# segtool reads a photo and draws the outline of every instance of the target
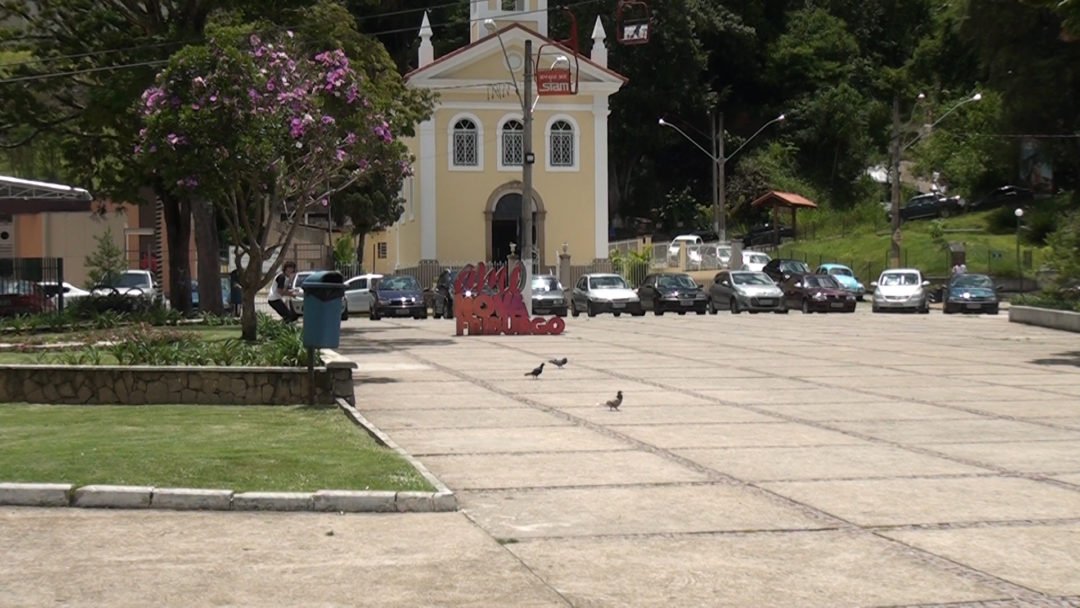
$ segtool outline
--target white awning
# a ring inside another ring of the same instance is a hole
[[[60,184],[41,182],[5,176],[0,176],[0,200],[61,200],[92,201],[93,197],[87,190]]]

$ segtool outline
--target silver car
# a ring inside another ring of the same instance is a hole
[[[599,313],[609,312],[618,317],[625,311],[634,316],[641,316],[645,314],[637,294],[621,276],[615,274],[591,273],[580,277],[573,289],[571,300],[571,313],[575,318],[584,310],[590,318]]]
[[[923,314],[929,313],[929,295],[925,289],[931,284],[924,279],[920,271],[916,269],[888,269],[883,272],[877,281],[870,283],[874,288],[872,303],[872,312],[880,312],[884,310],[905,310],[916,311]]]
[[[562,286],[556,277],[552,275],[537,275],[532,277],[532,313],[536,315],[545,314],[551,314],[561,317],[565,317],[567,313],[566,297]]]
[[[765,312],[787,313],[783,292],[766,273],[752,271],[723,271],[714,276],[714,280],[708,291],[708,310],[712,315],[725,308],[735,315],[745,310],[752,313]]]
[[[345,292],[344,309],[349,313],[369,313],[372,302],[374,298],[371,289],[374,284],[377,280],[382,278],[382,274],[365,274],[351,278],[345,282]]]

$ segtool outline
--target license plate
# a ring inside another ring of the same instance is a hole
[[[772,299],[759,299],[759,304],[763,306],[769,306],[774,305],[774,300]]]
[[[622,302],[613,302],[612,304],[612,308],[616,309],[620,309],[625,308],[626,304]]]
[[[397,309],[394,314],[400,316],[405,316],[409,315],[411,311],[407,309]]]
[[[680,303],[681,306],[691,306],[693,305],[693,301],[691,300],[681,300]]]
[[[973,303],[969,303],[965,306],[969,309],[979,309],[983,306],[981,304]]]
[[[830,304],[831,308],[835,308],[840,309],[838,308],[843,308],[844,304],[840,302],[834,302]]]

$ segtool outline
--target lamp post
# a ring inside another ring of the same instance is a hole
[[[785,120],[786,116],[782,114],[764,124],[729,155],[725,156],[724,149],[723,122],[723,114],[721,113],[712,130],[712,151],[707,150],[680,128],[662,118],[658,119],[658,125],[669,127],[673,129],[709,157],[713,161],[712,182],[712,195],[714,218],[714,229],[720,241],[727,241],[726,228],[726,205],[725,168],[726,162],[735,156],[748,144],[770,125]]]
[[[532,311],[531,292],[531,279],[533,270],[532,215],[532,166],[535,159],[532,147],[532,124],[533,120],[532,87],[533,72],[532,61],[532,40],[528,39],[524,40],[524,93],[519,89],[505,45],[493,19],[484,19],[483,26],[497,37],[518,98],[522,108],[523,124],[523,144],[521,210],[521,256],[527,259],[525,266],[525,283],[523,291],[523,298],[527,312],[531,316]]]
[[[1024,214],[1024,210],[1021,208],[1016,208],[1014,212],[1017,219],[1016,230],[1016,262],[1020,281],[1019,290],[1022,294],[1024,281],[1022,264],[1021,263],[1021,248],[1020,243],[1022,218]]]
[[[892,135],[890,147],[891,223],[892,232],[890,254],[890,266],[895,267],[900,265],[901,224],[900,211],[901,190],[900,185],[900,163],[903,152],[922,139],[923,133],[918,134],[906,144],[902,143],[903,132],[910,128],[911,119],[906,123],[902,125],[900,115],[900,98],[895,95],[892,106]],[[965,104],[981,100],[981,93],[977,92],[970,97],[958,102],[927,127],[927,134],[947,116]],[[924,101],[926,96],[920,92],[912,109],[912,113],[920,102]]]

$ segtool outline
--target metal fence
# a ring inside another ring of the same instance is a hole
[[[47,309],[54,309],[62,312],[65,304],[63,285],[63,258],[0,258],[0,301],[8,301],[12,299],[4,296],[32,295],[37,292],[34,285],[40,285],[45,299],[33,304],[31,308],[40,308],[40,310],[24,310],[14,311],[28,313],[43,312]]]

